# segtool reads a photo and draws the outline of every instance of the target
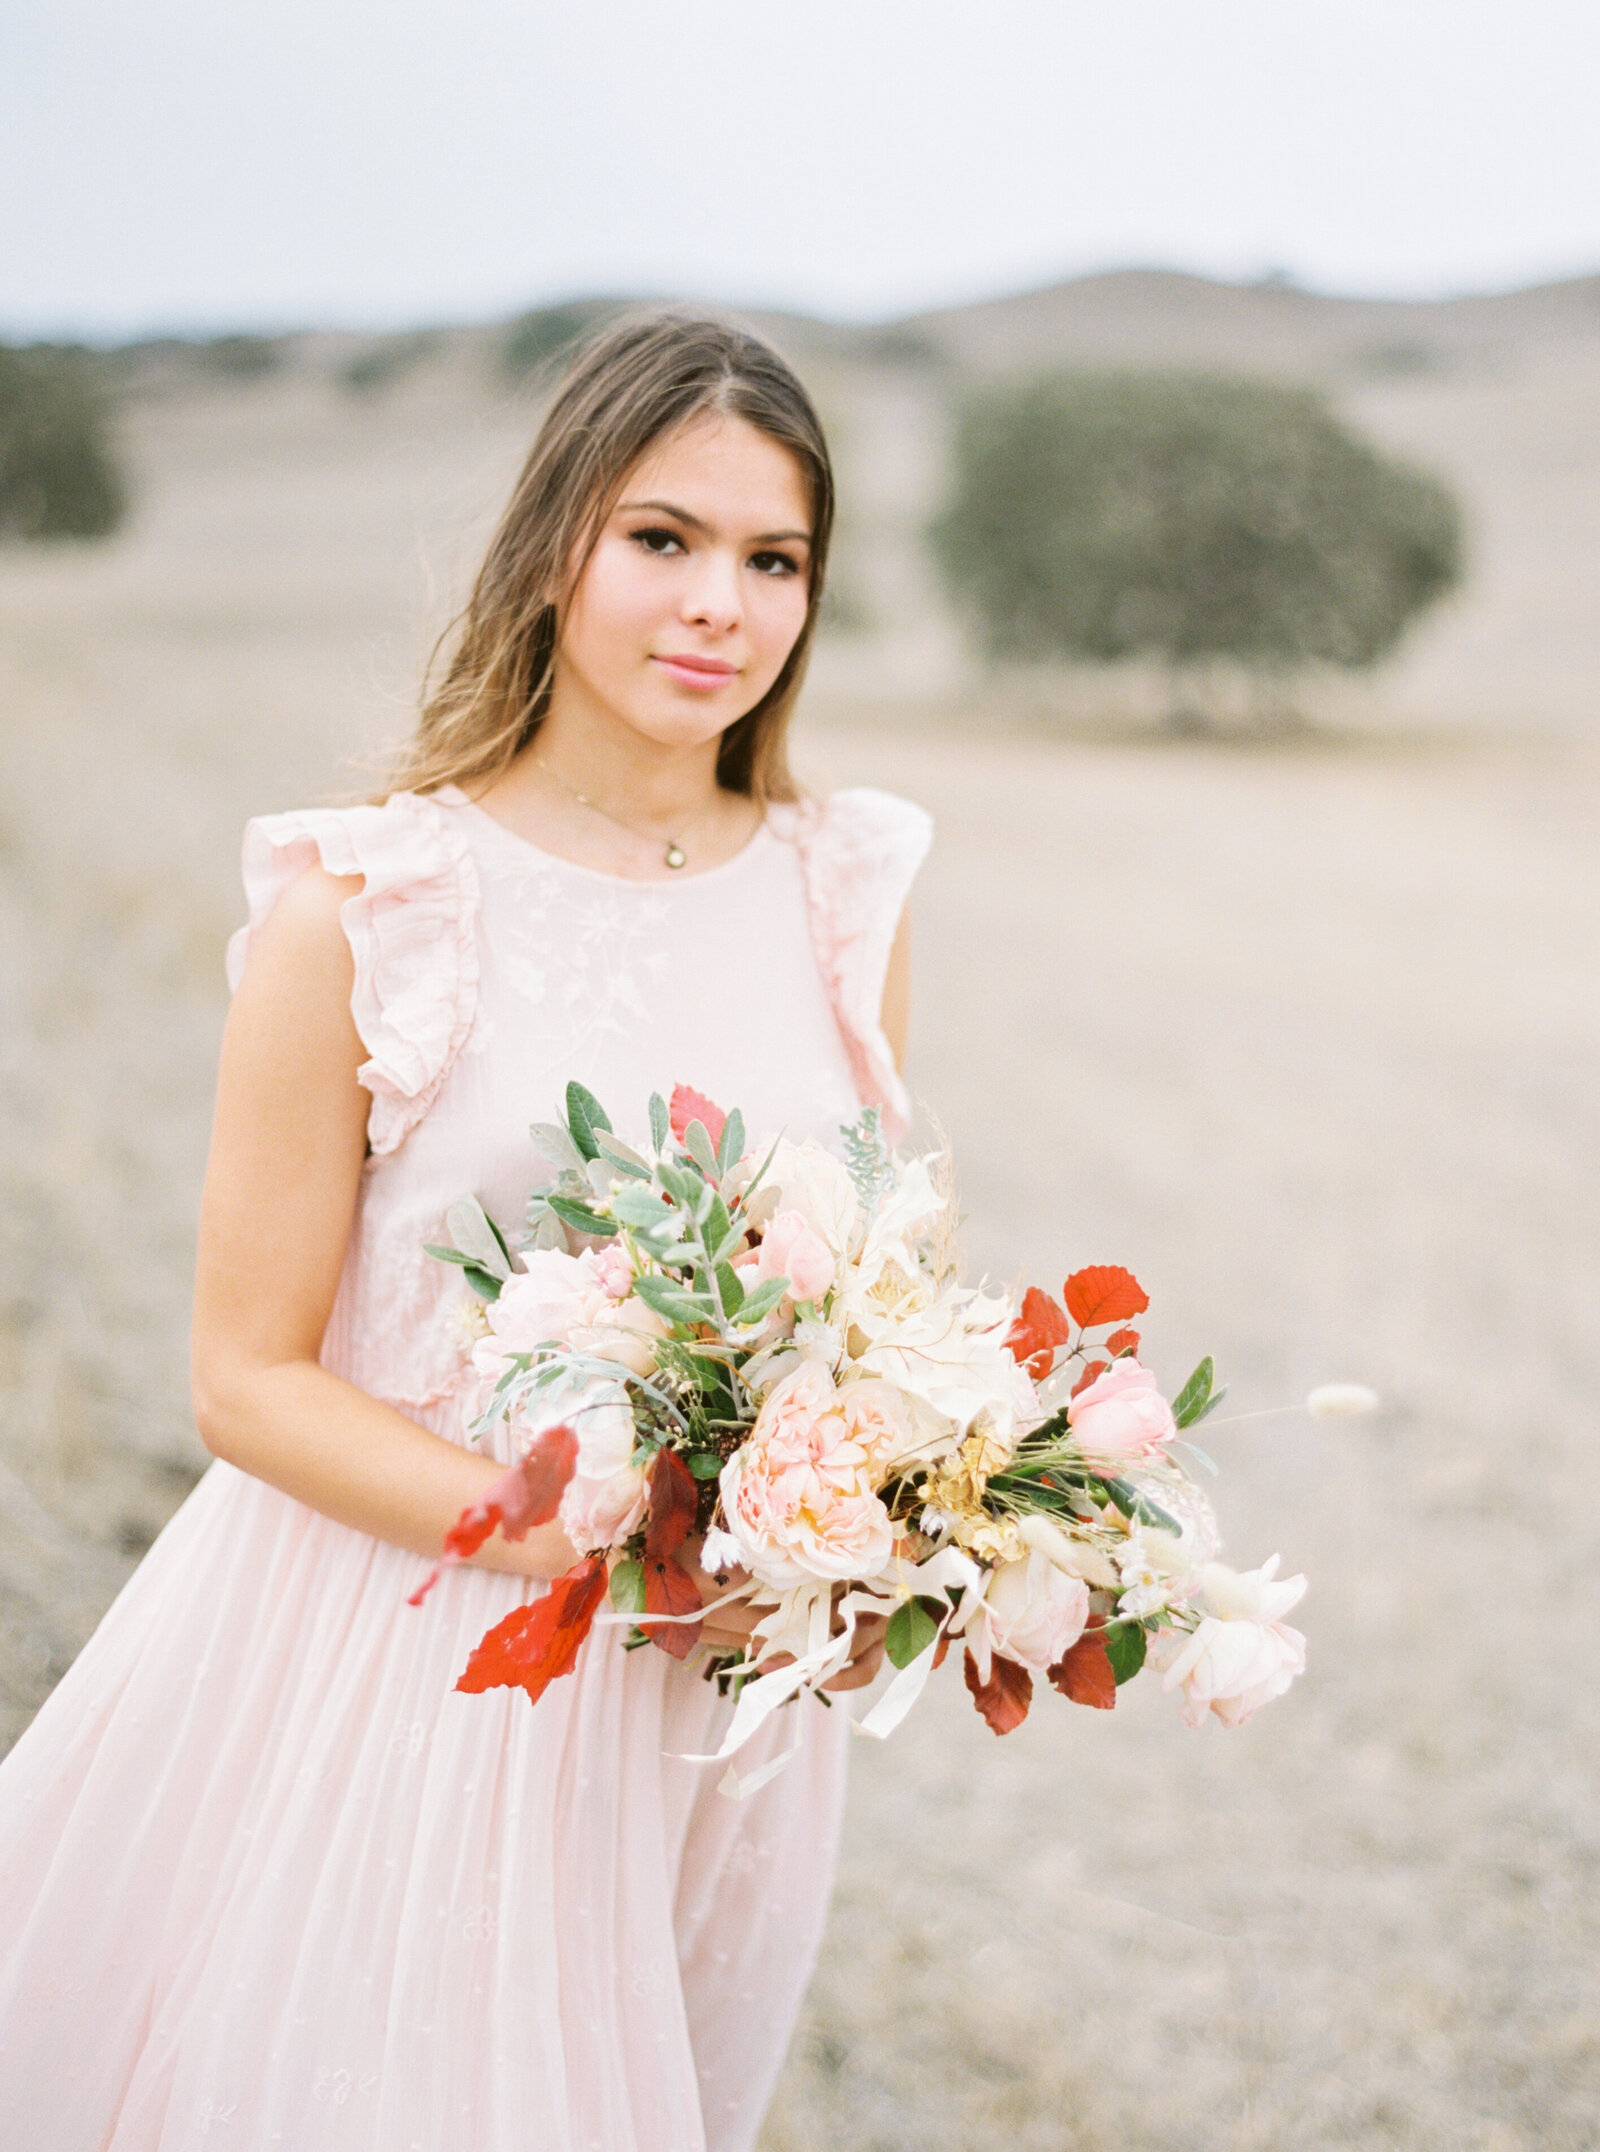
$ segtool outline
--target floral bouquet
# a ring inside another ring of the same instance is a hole
[[[533,1700],[565,1673],[597,1619],[703,1668],[737,1699],[720,1757],[732,1757],[777,1707],[842,1672],[864,1619],[881,1620],[893,1676],[859,1727],[886,1736],[959,1638],[968,1690],[994,1732],[1010,1732],[1028,1714],[1036,1675],[1071,1700],[1103,1709],[1147,1663],[1181,1694],[1186,1722],[1237,1724],[1287,1689],[1304,1664],[1304,1638],[1283,1623],[1306,1581],[1221,1565],[1212,1511],[1176,1453],[1210,1464],[1185,1436],[1222,1398],[1206,1358],[1169,1403],[1138,1356],[1146,1295],[1128,1270],[1101,1265],[1069,1276],[1062,1295],[989,1293],[958,1281],[943,1160],[891,1154],[872,1108],[843,1133],[842,1157],[813,1142],[749,1144],[742,1118],[683,1086],[650,1104],[650,1153],[621,1141],[595,1097],[571,1083],[565,1120],[531,1132],[555,1177],[530,1203],[520,1268],[501,1230],[470,1197],[452,1205],[438,1259],[460,1266],[472,1291],[469,1351],[482,1392],[475,1433],[509,1422],[518,1461],[448,1534],[445,1563],[471,1555],[497,1527],[511,1539],[558,1518],[581,1558],[545,1595],[505,1617],[475,1649],[458,1687],[522,1686]],[[758,1615],[745,1651],[714,1651],[701,1640],[704,1614],[738,1600]],[[779,1766],[769,1766],[726,1788],[747,1792]]]

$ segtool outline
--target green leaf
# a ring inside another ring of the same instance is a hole
[[[686,1211],[692,1211],[697,1180],[676,1164],[662,1159],[656,1166],[655,1176],[658,1183],[678,1206]]]
[[[617,1221],[639,1229],[652,1231],[665,1224],[676,1224],[658,1193],[652,1188],[633,1184],[617,1189],[611,1200],[612,1212]]]
[[[595,1130],[611,1131],[611,1123],[597,1100],[581,1083],[573,1080],[566,1086],[566,1105],[568,1124],[572,1140],[585,1160],[592,1160],[598,1156]]]
[[[657,1093],[653,1093],[650,1098],[648,1108],[653,1149],[659,1154],[666,1149],[670,1135],[670,1112],[665,1100]]]
[[[788,1279],[780,1277],[768,1280],[758,1286],[745,1297],[739,1311],[738,1319],[741,1326],[754,1326],[772,1312],[788,1290]]]
[[[593,1134],[600,1157],[617,1171],[631,1179],[648,1182],[652,1177],[652,1170],[630,1146],[608,1133],[597,1128]]]
[[[1114,1623],[1104,1631],[1104,1643],[1115,1682],[1120,1686],[1138,1673],[1146,1659],[1147,1635],[1143,1625],[1137,1622]]]
[[[586,1206],[565,1197],[552,1194],[546,1200],[551,1211],[566,1224],[585,1234],[600,1237],[614,1237],[617,1229],[614,1221],[600,1216]]]
[[[718,1259],[728,1246],[743,1235],[734,1233],[728,1212],[719,1195],[713,1195],[704,1226],[704,1235],[707,1246],[714,1259]]]
[[[647,1305],[671,1321],[694,1323],[714,1320],[714,1314],[708,1302],[690,1293],[677,1281],[652,1273],[641,1273],[634,1280],[634,1291]]]
[[[535,1147],[546,1159],[560,1170],[580,1171],[585,1162],[566,1127],[556,1123],[540,1122],[531,1125],[530,1136]]]
[[[688,1469],[695,1478],[701,1480],[716,1479],[720,1474],[724,1460],[714,1452],[696,1452],[687,1456]]]
[[[716,1278],[724,1312],[730,1319],[738,1314],[745,1297],[743,1284],[732,1266],[726,1262],[716,1264]]]
[[[424,1244],[424,1252],[440,1261],[465,1267],[470,1266],[472,1259],[457,1248],[431,1244]]]
[[[898,1669],[906,1668],[932,1644],[938,1632],[938,1624],[927,1612],[919,1600],[913,1597],[901,1605],[888,1620],[885,1633],[885,1650],[892,1664]]]
[[[1227,1386],[1225,1385],[1214,1390],[1199,1413],[1187,1424],[1194,1425],[1208,1417],[1224,1400],[1228,1394]]]
[[[1127,1481],[1116,1476],[1103,1476],[1101,1482],[1109,1498],[1123,1515],[1181,1537],[1182,1527],[1176,1519]]]
[[[642,1564],[637,1561],[629,1560],[618,1563],[612,1570],[609,1585],[610,1602],[616,1611],[636,1615],[644,1612],[646,1604],[645,1573]]]
[[[490,1302],[497,1300],[500,1294],[502,1282],[499,1278],[474,1263],[469,1262],[464,1265],[464,1275],[467,1281],[483,1300]]]
[[[708,1178],[714,1180],[719,1177],[719,1169],[715,1151],[706,1128],[700,1120],[693,1120],[688,1124],[683,1141],[685,1149]]]
[[[510,1277],[512,1268],[508,1251],[501,1237],[481,1205],[475,1198],[468,1196],[459,1199],[449,1206],[445,1222],[454,1245],[481,1268],[500,1278]]]
[[[725,1174],[742,1155],[746,1139],[745,1125],[741,1111],[735,1107],[727,1116],[717,1151],[718,1164],[721,1172]]]
[[[1208,1355],[1199,1364],[1185,1383],[1174,1400],[1172,1409],[1177,1426],[1182,1429],[1196,1422],[1209,1408],[1214,1378],[1214,1362]]]

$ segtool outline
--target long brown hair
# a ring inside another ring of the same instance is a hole
[[[419,727],[392,774],[389,789],[428,792],[450,781],[468,787],[490,783],[534,737],[548,705],[555,654],[573,588],[630,471],[650,446],[706,412],[740,417],[792,451],[809,485],[812,507],[808,602],[804,624],[783,668],[759,703],[726,729],[717,758],[718,783],[762,802],[797,797],[786,754],[787,729],[807,661],[822,590],[834,509],[833,473],[820,420],[793,369],[757,336],[727,322],[673,311],[656,311],[616,321],[580,347],[555,392],[464,610],[436,646],[435,661],[447,652],[437,684],[425,683]]]

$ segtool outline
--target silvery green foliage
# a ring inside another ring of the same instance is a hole
[[[870,1215],[893,1175],[893,1157],[881,1131],[881,1108],[874,1106],[865,1109],[857,1122],[842,1127],[845,1163],[865,1211]]]

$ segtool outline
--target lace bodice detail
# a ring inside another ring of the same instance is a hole
[[[364,878],[341,912],[355,963],[352,1012],[368,1056],[359,1078],[372,1095],[367,1163],[358,1220],[323,1358],[363,1386],[404,1406],[439,1402],[459,1378],[460,1354],[441,1302],[460,1282],[421,1252],[455,1197],[471,1191],[515,1235],[540,1167],[527,1137],[530,1122],[560,1118],[566,1082],[576,1076],[604,1101],[621,1134],[644,1139],[649,1092],[684,1082],[743,1112],[752,1131],[833,1137],[864,1103],[879,1103],[891,1134],[903,1131],[909,1103],[879,1022],[884,979],[895,926],[932,832],[923,811],[887,793],[855,788],[797,808],[775,808],[740,854],[705,873],[646,884],[597,873],[539,851],[448,786],[428,797],[399,793],[381,807],[306,810],[252,822],[243,853],[251,922],[229,944],[230,981],[242,976],[252,937],[292,879],[318,859],[331,873]]]

